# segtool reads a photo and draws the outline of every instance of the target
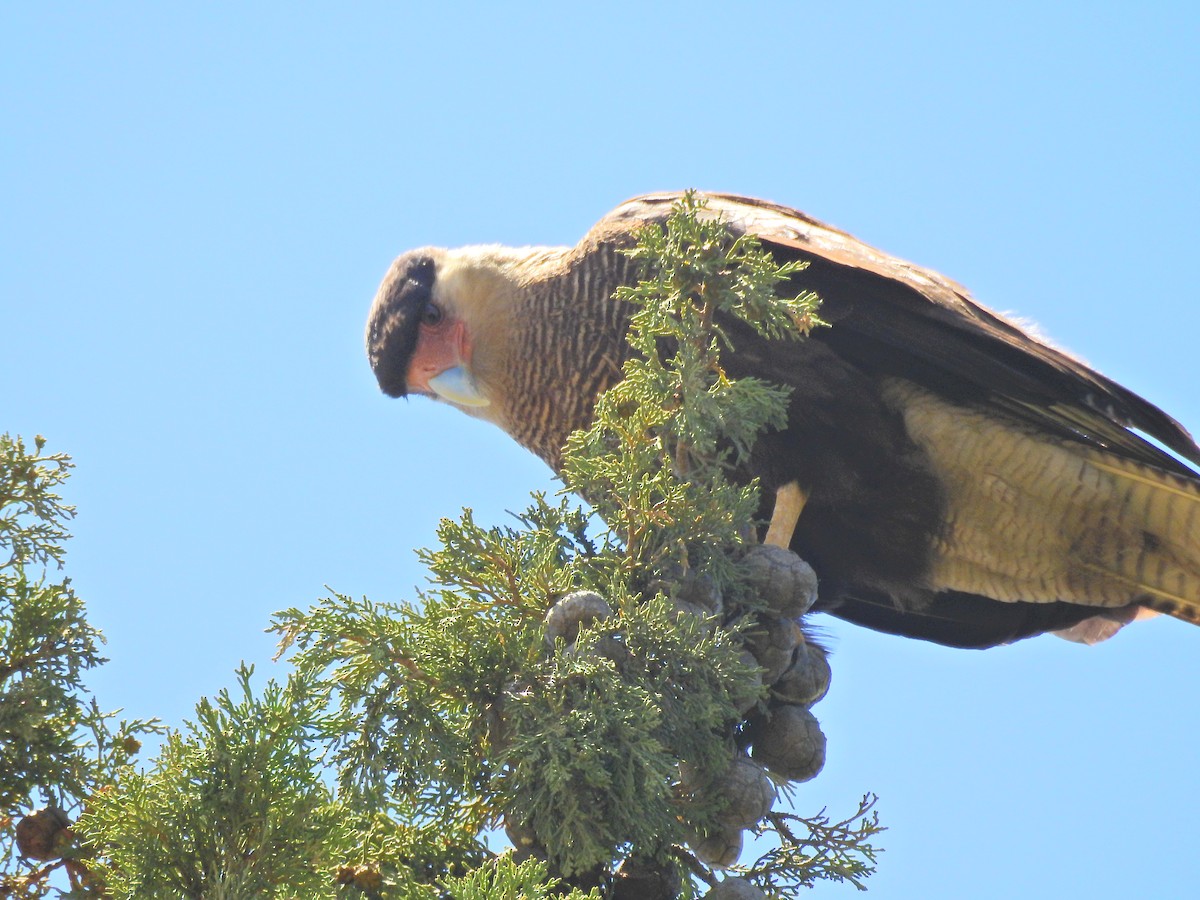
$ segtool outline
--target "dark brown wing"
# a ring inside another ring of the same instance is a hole
[[[1140,430],[1190,461],[1200,463],[1200,449],[1182,425],[1149,402],[972,300],[964,288],[937,273],[893,257],[800,212],[765,201],[728,194],[706,194],[709,211],[722,217],[735,232],[752,232],[780,258],[808,260],[810,267],[797,278],[797,285],[816,292],[823,300],[821,315],[834,326],[820,333],[820,339],[865,373],[900,376],[952,400],[991,407],[1047,433],[1101,447],[1116,454],[1169,471],[1192,476],[1196,473],[1130,429]],[[663,219],[682,194],[675,192],[638,197],[617,208],[598,225],[596,231]]]
[[[833,326],[816,332],[814,339],[854,369],[870,377],[897,376],[958,403],[1019,420],[1032,430],[1098,448],[1145,465],[1196,479],[1196,472],[1137,433],[1143,432],[1192,462],[1200,462],[1200,449],[1180,424],[1151,404],[1001,316],[974,302],[963,288],[943,276],[892,257],[799,212],[767,202],[730,195],[706,194],[709,212],[720,216],[735,232],[754,233],[778,258],[807,260],[809,267],[795,277],[796,290],[814,290],[822,299],[821,316]],[[986,647],[1069,626],[1100,611],[1074,603],[999,601],[975,594],[944,590],[913,603],[856,577],[861,568],[828,565],[823,566],[822,604],[837,616],[880,630],[962,647]],[[639,223],[662,222],[681,193],[644,196],[624,203],[595,227],[589,240],[625,239]],[[800,365],[810,356],[788,347],[762,347],[753,351],[756,375],[803,389],[813,373]],[[859,516],[861,529],[834,544],[864,547],[872,516]],[[813,553],[814,547],[798,532],[794,545],[801,553]]]

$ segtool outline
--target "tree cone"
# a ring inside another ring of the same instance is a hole
[[[751,757],[779,777],[798,782],[808,781],[819,773],[824,764],[826,752],[826,739],[816,718],[804,707],[792,705],[773,706],[767,715],[756,720],[751,729],[752,746]]]
[[[743,843],[742,828],[725,827],[704,838],[698,838],[690,844],[696,857],[708,865],[719,868],[726,868],[735,864],[741,853]]]
[[[811,566],[790,550],[770,545],[759,545],[752,548],[743,559],[742,564],[749,582],[772,613],[782,618],[796,618],[808,612],[817,598],[817,577]]]
[[[606,601],[597,593],[590,591],[576,591],[561,598],[547,613],[544,620],[546,642],[553,647],[557,639],[561,639],[568,645],[574,643],[582,626],[598,619],[606,619],[612,616],[613,611]]]
[[[766,900],[766,894],[745,879],[735,877],[727,878],[704,895],[702,900]]]
[[[808,643],[803,643],[796,648],[791,665],[773,686],[772,695],[783,703],[795,705],[810,706],[820,701],[826,694],[830,686],[831,671],[825,650]]]
[[[744,828],[754,825],[770,812],[777,797],[776,787],[759,763],[740,755],[735,758],[722,778],[713,785],[713,791],[727,797],[727,806],[717,818],[723,825]]]
[[[71,822],[66,813],[57,807],[46,807],[22,818],[15,827],[15,834],[17,847],[21,855],[32,860],[45,862],[60,858],[62,845],[70,839],[69,828]]]
[[[759,617],[757,621],[743,633],[746,648],[750,651],[764,671],[762,677],[764,684],[773,685],[780,678],[792,663],[796,648],[803,643],[803,634],[798,623],[792,620],[769,617]]]

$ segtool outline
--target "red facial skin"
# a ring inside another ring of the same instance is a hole
[[[408,390],[431,396],[437,396],[428,383],[430,379],[456,366],[470,366],[471,350],[465,323],[460,319],[444,316],[436,321],[422,321],[417,342],[406,376]]]

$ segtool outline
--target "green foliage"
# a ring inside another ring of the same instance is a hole
[[[636,354],[626,366],[624,384],[611,391],[606,401],[616,415],[599,414],[602,435],[624,419],[620,408],[630,399],[663,419],[656,427],[662,444],[684,449],[692,458],[675,457],[681,479],[719,480],[730,452],[742,459],[763,429],[785,423],[787,390],[751,378],[729,381],[720,364],[720,351],[731,344],[721,323],[724,314],[742,320],[767,338],[799,339],[817,325],[818,298],[811,291],[794,296],[779,293],[808,263],[796,262],[779,265],[751,234],[733,238],[719,218],[703,215],[703,204],[691,193],[671,211],[664,227],[644,227],[630,256],[641,264],[642,279],[637,286],[618,289],[617,298],[638,306],[627,337]],[[730,448],[718,450],[718,441],[728,442]]]
[[[734,691],[752,682],[736,643],[692,617],[678,623],[665,601],[639,604],[626,597],[619,647],[622,666],[605,655],[603,629],[586,629],[572,649],[547,647],[541,622],[546,609],[571,586],[564,573],[575,572],[584,584],[596,551],[582,532],[583,514],[538,499],[521,519],[526,528],[478,528],[470,515],[441,525],[442,549],[423,554],[438,581],[417,605],[385,606],[334,595],[306,614],[295,610],[279,614],[276,629],[302,650],[294,660],[300,672],[336,686],[337,718],[328,731],[341,786],[361,804],[392,808],[459,841],[462,858],[478,852],[479,829],[502,816],[523,823],[549,849],[559,872],[575,875],[613,864],[625,842],[655,851],[683,837],[671,785],[680,758],[711,766],[729,755],[723,734],[736,719]]]
[[[479,528],[468,511],[459,523],[444,521],[439,530],[442,548],[421,553],[435,579],[434,588],[421,596],[419,604],[381,604],[335,595],[307,612],[291,610],[278,614],[275,629],[282,635],[281,650],[295,644],[302,650],[293,661],[300,672],[328,679],[335,687],[337,718],[329,733],[342,787],[367,803],[383,805],[403,797],[405,810],[444,827],[477,830],[487,819],[475,799],[493,767],[495,706],[516,674],[536,663],[540,642],[540,622],[550,598],[566,581],[560,567],[572,538],[561,530],[578,516],[539,500],[530,512],[543,526],[536,529]]]
[[[81,675],[103,661],[98,651],[101,636],[85,622],[83,605],[66,580],[51,582],[45,568],[49,563],[61,564],[67,532],[62,525],[74,515],[74,509],[64,504],[55,489],[67,478],[71,464],[64,454],[43,454],[45,441],[39,436],[31,453],[20,438],[0,437],[0,559],[8,558],[0,567],[0,810],[10,814],[27,803],[33,794],[41,793],[44,800],[61,803],[65,795],[78,796],[85,792],[92,767],[76,750],[75,723],[88,713]]]
[[[83,796],[92,775],[92,766],[77,750],[76,724],[90,713],[82,682],[84,671],[104,662],[98,651],[99,635],[85,622],[83,605],[66,580],[48,584],[44,576],[31,580],[24,571],[0,576],[0,638],[3,642],[3,657],[0,661],[0,773],[0,803],[8,812],[27,803],[30,797],[39,793],[45,801],[59,803],[64,796]]]
[[[336,804],[321,777],[318,738],[324,702],[302,679],[293,676],[284,687],[272,681],[256,697],[250,687],[251,669],[243,667],[237,674],[241,697],[236,700],[224,689],[215,700],[202,699],[196,708],[196,720],[168,737],[151,772],[127,775],[122,784],[97,793],[80,828],[104,852],[99,874],[114,895],[152,899],[163,898],[333,897],[336,893],[329,873],[353,848],[352,818]]]
[[[703,769],[724,768],[731,753],[727,736],[736,718],[737,693],[756,690],[749,666],[739,658],[740,648],[724,631],[714,630],[696,616],[677,619],[671,606],[662,597],[640,604],[623,604],[618,635],[601,625],[584,631],[568,653],[557,652],[539,678],[529,680],[506,699],[507,724],[514,736],[506,760],[504,808],[507,816],[534,833],[563,873],[574,875],[614,864],[629,848],[654,858],[689,835],[684,819],[708,812],[682,804],[678,789],[678,766],[681,760]]]
[[[869,841],[884,830],[879,824],[878,813],[873,811],[877,798],[870,794],[863,796],[856,813],[839,821],[831,820],[824,810],[811,818],[785,814],[771,814],[771,824],[783,839],[779,846],[742,871],[776,896],[791,897],[799,888],[810,887],[818,880],[846,882],[861,890],[866,890],[865,881],[874,871],[878,851]]]
[[[21,817],[39,805],[74,813],[100,785],[111,784],[126,774],[140,745],[139,736],[158,730],[152,721],[115,722],[113,713],[103,712],[84,684],[84,673],[106,661],[100,655],[101,634],[87,622],[84,604],[66,578],[52,579],[49,568],[63,565],[67,533],[65,525],[75,514],[57,492],[73,465],[64,453],[45,454],[45,440],[38,435],[30,449],[20,437],[0,435],[0,589],[0,838],[0,896],[19,891],[18,896],[39,896],[46,889],[41,871],[17,858],[14,834]],[[72,838],[64,831],[61,840],[68,852]]]
[[[560,880],[551,876],[545,863],[533,859],[517,864],[509,855],[494,859],[465,876],[448,880],[447,885],[450,896],[456,900],[552,900],[602,900],[597,889],[585,893],[573,888],[569,893],[562,893]]]
[[[45,565],[52,561],[61,566],[64,553],[63,543],[69,536],[63,525],[75,515],[75,508],[64,504],[55,489],[65,481],[73,464],[65,453],[43,454],[45,439],[39,435],[35,439],[34,451],[30,452],[19,436],[14,438],[6,433],[0,437],[0,550],[7,551],[8,561],[0,565],[0,571],[10,571],[28,566]]]

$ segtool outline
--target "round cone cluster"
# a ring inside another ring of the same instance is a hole
[[[742,657],[754,668],[755,687],[767,686],[766,702],[760,702],[761,692],[747,691],[754,698],[740,707],[745,727],[739,729],[750,753],[738,752],[725,774],[702,788],[707,797],[719,796],[723,802],[719,829],[698,836],[690,845],[695,856],[712,867],[727,867],[736,863],[742,849],[742,833],[771,813],[777,794],[775,782],[805,782],[816,776],[825,762],[825,738],[809,708],[825,696],[831,675],[825,651],[807,641],[797,619],[809,610],[818,596],[815,572],[793,552],[766,544],[752,548],[741,562],[747,583],[757,596],[756,612],[722,617],[738,631],[745,649]],[[740,897],[742,889],[758,892],[749,883],[731,878],[709,894],[714,897]],[[695,604],[695,594],[702,589],[683,578],[673,599]],[[717,602],[701,604],[709,615],[722,613],[718,591]],[[685,769],[682,780],[686,784],[689,779]]]
[[[35,861],[45,862],[60,858],[63,854],[63,845],[71,839],[69,830],[71,822],[66,813],[61,809],[50,806],[25,816],[16,824],[15,837],[18,850],[22,856]]]
[[[704,574],[676,573],[650,583],[650,590],[668,595],[679,616],[699,616],[730,630],[743,642],[743,656],[752,681],[731,692],[743,720],[734,729],[740,744],[721,773],[698,772],[684,762],[680,764],[681,797],[718,811],[716,824],[688,842],[696,858],[713,868],[734,866],[742,852],[743,832],[768,817],[777,799],[777,783],[810,781],[821,769],[825,758],[825,738],[809,708],[825,696],[831,674],[825,651],[807,640],[796,618],[808,612],[817,597],[817,579],[812,569],[791,551],[764,545],[751,548],[740,564],[756,600],[752,612],[726,608],[719,586]],[[561,598],[544,617],[545,640],[552,649],[562,640],[570,654],[582,628],[615,615],[605,599],[593,591],[577,591]],[[736,878],[725,880],[705,896],[718,900],[764,896],[752,884]],[[520,856],[544,854],[533,834],[518,824],[507,822],[509,836]],[[609,657],[625,649],[621,643],[611,653],[602,640],[595,650]]]
[[[545,640],[552,650],[558,640],[562,640],[569,646],[574,644],[581,629],[594,621],[607,619],[613,615],[611,607],[599,594],[592,591],[577,591],[563,597],[548,611],[544,619]]]

